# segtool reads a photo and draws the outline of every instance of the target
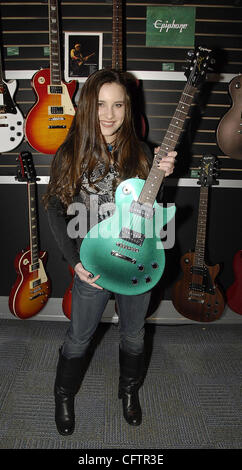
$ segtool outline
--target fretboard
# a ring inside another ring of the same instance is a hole
[[[173,117],[163,140],[160,146],[160,150],[154,158],[153,165],[138,199],[141,204],[148,204],[153,206],[158,192],[165,175],[164,171],[157,168],[157,164],[163,156],[167,155],[167,153],[174,150],[183,129],[184,123],[190,109],[196,90],[197,89],[187,83],[181,97]]]
[[[49,32],[50,54],[50,64],[51,84],[56,85],[61,85],[61,65],[60,56],[59,33],[59,29],[58,6],[58,0],[49,0]]]
[[[123,22],[122,0],[113,0],[113,14],[112,37],[112,68],[118,70],[123,70],[123,25],[122,20]]]
[[[36,206],[36,187],[35,183],[28,183],[28,198],[29,218],[29,222],[30,240],[31,260],[31,264],[33,265],[38,262],[39,256],[38,230],[38,224]]]
[[[207,216],[208,196],[208,187],[206,186],[200,188],[200,194],[198,214],[197,232],[195,249],[195,253],[194,262],[195,266],[202,267],[204,266],[205,249],[206,235]]]

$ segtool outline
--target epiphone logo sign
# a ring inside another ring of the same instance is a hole
[[[147,7],[146,38],[146,46],[185,46],[194,47],[195,20],[195,15],[196,11],[195,7]]]
[[[153,23],[154,28],[159,29],[160,32],[163,32],[163,29],[166,33],[171,29],[178,29],[180,34],[181,32],[182,34],[183,29],[187,29],[188,25],[189,24],[177,24],[174,19],[172,23],[168,23],[167,19],[165,23],[163,23],[163,20],[156,20],[154,24]]]

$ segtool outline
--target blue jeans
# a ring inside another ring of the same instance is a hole
[[[72,302],[71,323],[66,335],[62,350],[63,355],[68,358],[80,357],[84,355],[95,331],[101,319],[108,301],[112,294],[110,291],[98,289],[82,281],[75,274],[72,292]],[[118,311],[119,320],[120,342],[120,347],[127,352],[133,354],[139,354],[143,351],[144,341],[144,326],[145,318],[149,305],[151,292],[150,291],[143,294],[130,296],[114,294]]]

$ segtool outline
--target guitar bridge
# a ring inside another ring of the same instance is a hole
[[[131,264],[136,264],[136,259],[134,258],[129,257],[118,252],[114,250],[112,250],[111,253],[111,255],[124,260],[133,263]]]
[[[194,298],[196,297],[190,296],[188,298],[189,302],[190,301],[198,303],[204,304],[204,299]]]
[[[50,125],[49,124],[48,129],[64,129],[67,127],[64,125]]]

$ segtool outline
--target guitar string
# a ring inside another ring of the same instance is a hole
[[[173,119],[180,117],[182,111],[178,109],[182,101],[186,106],[189,105],[190,107],[190,96],[188,92],[193,80],[195,74],[196,66],[196,61],[195,63],[184,88],[184,90],[178,104],[173,117],[170,124],[171,126],[172,124]],[[143,233],[142,228],[142,226],[145,226],[145,218],[143,218],[135,214],[131,214],[131,216],[129,222],[129,227],[132,227],[132,230],[141,234]],[[125,254],[128,250],[125,248],[119,247],[119,250],[118,250],[121,254]],[[155,157],[153,165],[156,164],[157,159]],[[127,246],[133,247],[128,242]],[[153,231],[156,231],[154,230],[155,228],[153,223],[153,225]],[[162,142],[161,147],[165,144],[163,143]],[[182,124],[181,131],[182,131],[183,126]],[[157,234],[153,233],[153,236]],[[189,113],[186,113],[186,117],[187,115]],[[152,220],[154,219],[152,216]],[[142,221],[143,219],[143,223],[142,225]],[[185,117],[184,120],[185,122]],[[158,161],[160,160],[159,158]],[[129,213],[130,215],[130,210]]]

